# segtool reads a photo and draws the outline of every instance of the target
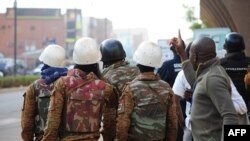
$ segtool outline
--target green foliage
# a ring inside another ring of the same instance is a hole
[[[202,28],[202,24],[198,23],[199,22],[196,22],[192,23],[192,25],[190,27],[191,30],[199,29]]]
[[[186,5],[183,5],[183,6],[186,10],[186,21],[190,23],[191,25],[189,28],[193,31],[196,29],[204,28],[208,27],[207,24],[207,23],[196,17],[195,18],[194,11],[195,10],[194,7],[190,7]]]
[[[33,82],[34,81],[38,79],[40,77],[37,75],[19,75],[15,76],[12,76],[0,77],[0,88],[18,87],[19,86],[27,86]]]

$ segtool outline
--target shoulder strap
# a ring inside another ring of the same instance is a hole
[[[169,106],[165,104],[163,99],[161,97],[157,91],[148,84],[147,84],[151,90],[155,92],[157,96],[156,95],[157,98],[160,102],[160,106],[162,109],[162,110],[167,112],[168,108],[165,107]],[[167,118],[165,121],[165,130],[167,127]],[[164,141],[166,141],[166,133],[165,131],[165,136]]]

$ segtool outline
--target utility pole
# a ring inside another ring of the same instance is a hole
[[[17,4],[16,0],[14,2],[14,74],[16,77],[17,69],[16,61],[17,59]]]

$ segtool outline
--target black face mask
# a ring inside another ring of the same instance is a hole
[[[137,65],[137,66],[139,69],[141,73],[148,72],[153,72],[155,68],[142,65],[138,64]]]
[[[106,68],[110,66],[119,61],[124,61],[126,59],[118,59],[116,60],[115,60],[103,62],[103,68]]]
[[[42,72],[44,70],[50,68],[50,66],[46,64],[45,63],[41,69]]]
[[[93,72],[100,80],[101,76],[101,73],[99,69],[99,66],[96,62],[95,64],[83,65],[81,65],[77,64],[73,67],[79,69],[87,73],[87,74],[91,72]]]

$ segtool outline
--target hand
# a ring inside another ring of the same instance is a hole
[[[174,37],[170,40],[170,44],[175,47],[176,53],[180,56],[183,61],[187,59],[187,56],[185,52],[185,44],[183,40],[182,39],[181,34],[179,29],[178,32],[178,38]]]
[[[180,114],[179,119],[179,124],[183,129],[185,126],[185,119],[182,114],[181,116]]]
[[[187,89],[184,93],[184,97],[186,101],[190,101],[192,97],[192,91],[189,89]]]
[[[181,36],[180,29],[178,31],[178,38],[176,37],[172,37],[174,38],[170,39],[169,43],[173,45],[173,46],[178,48],[183,47],[183,41]]]

